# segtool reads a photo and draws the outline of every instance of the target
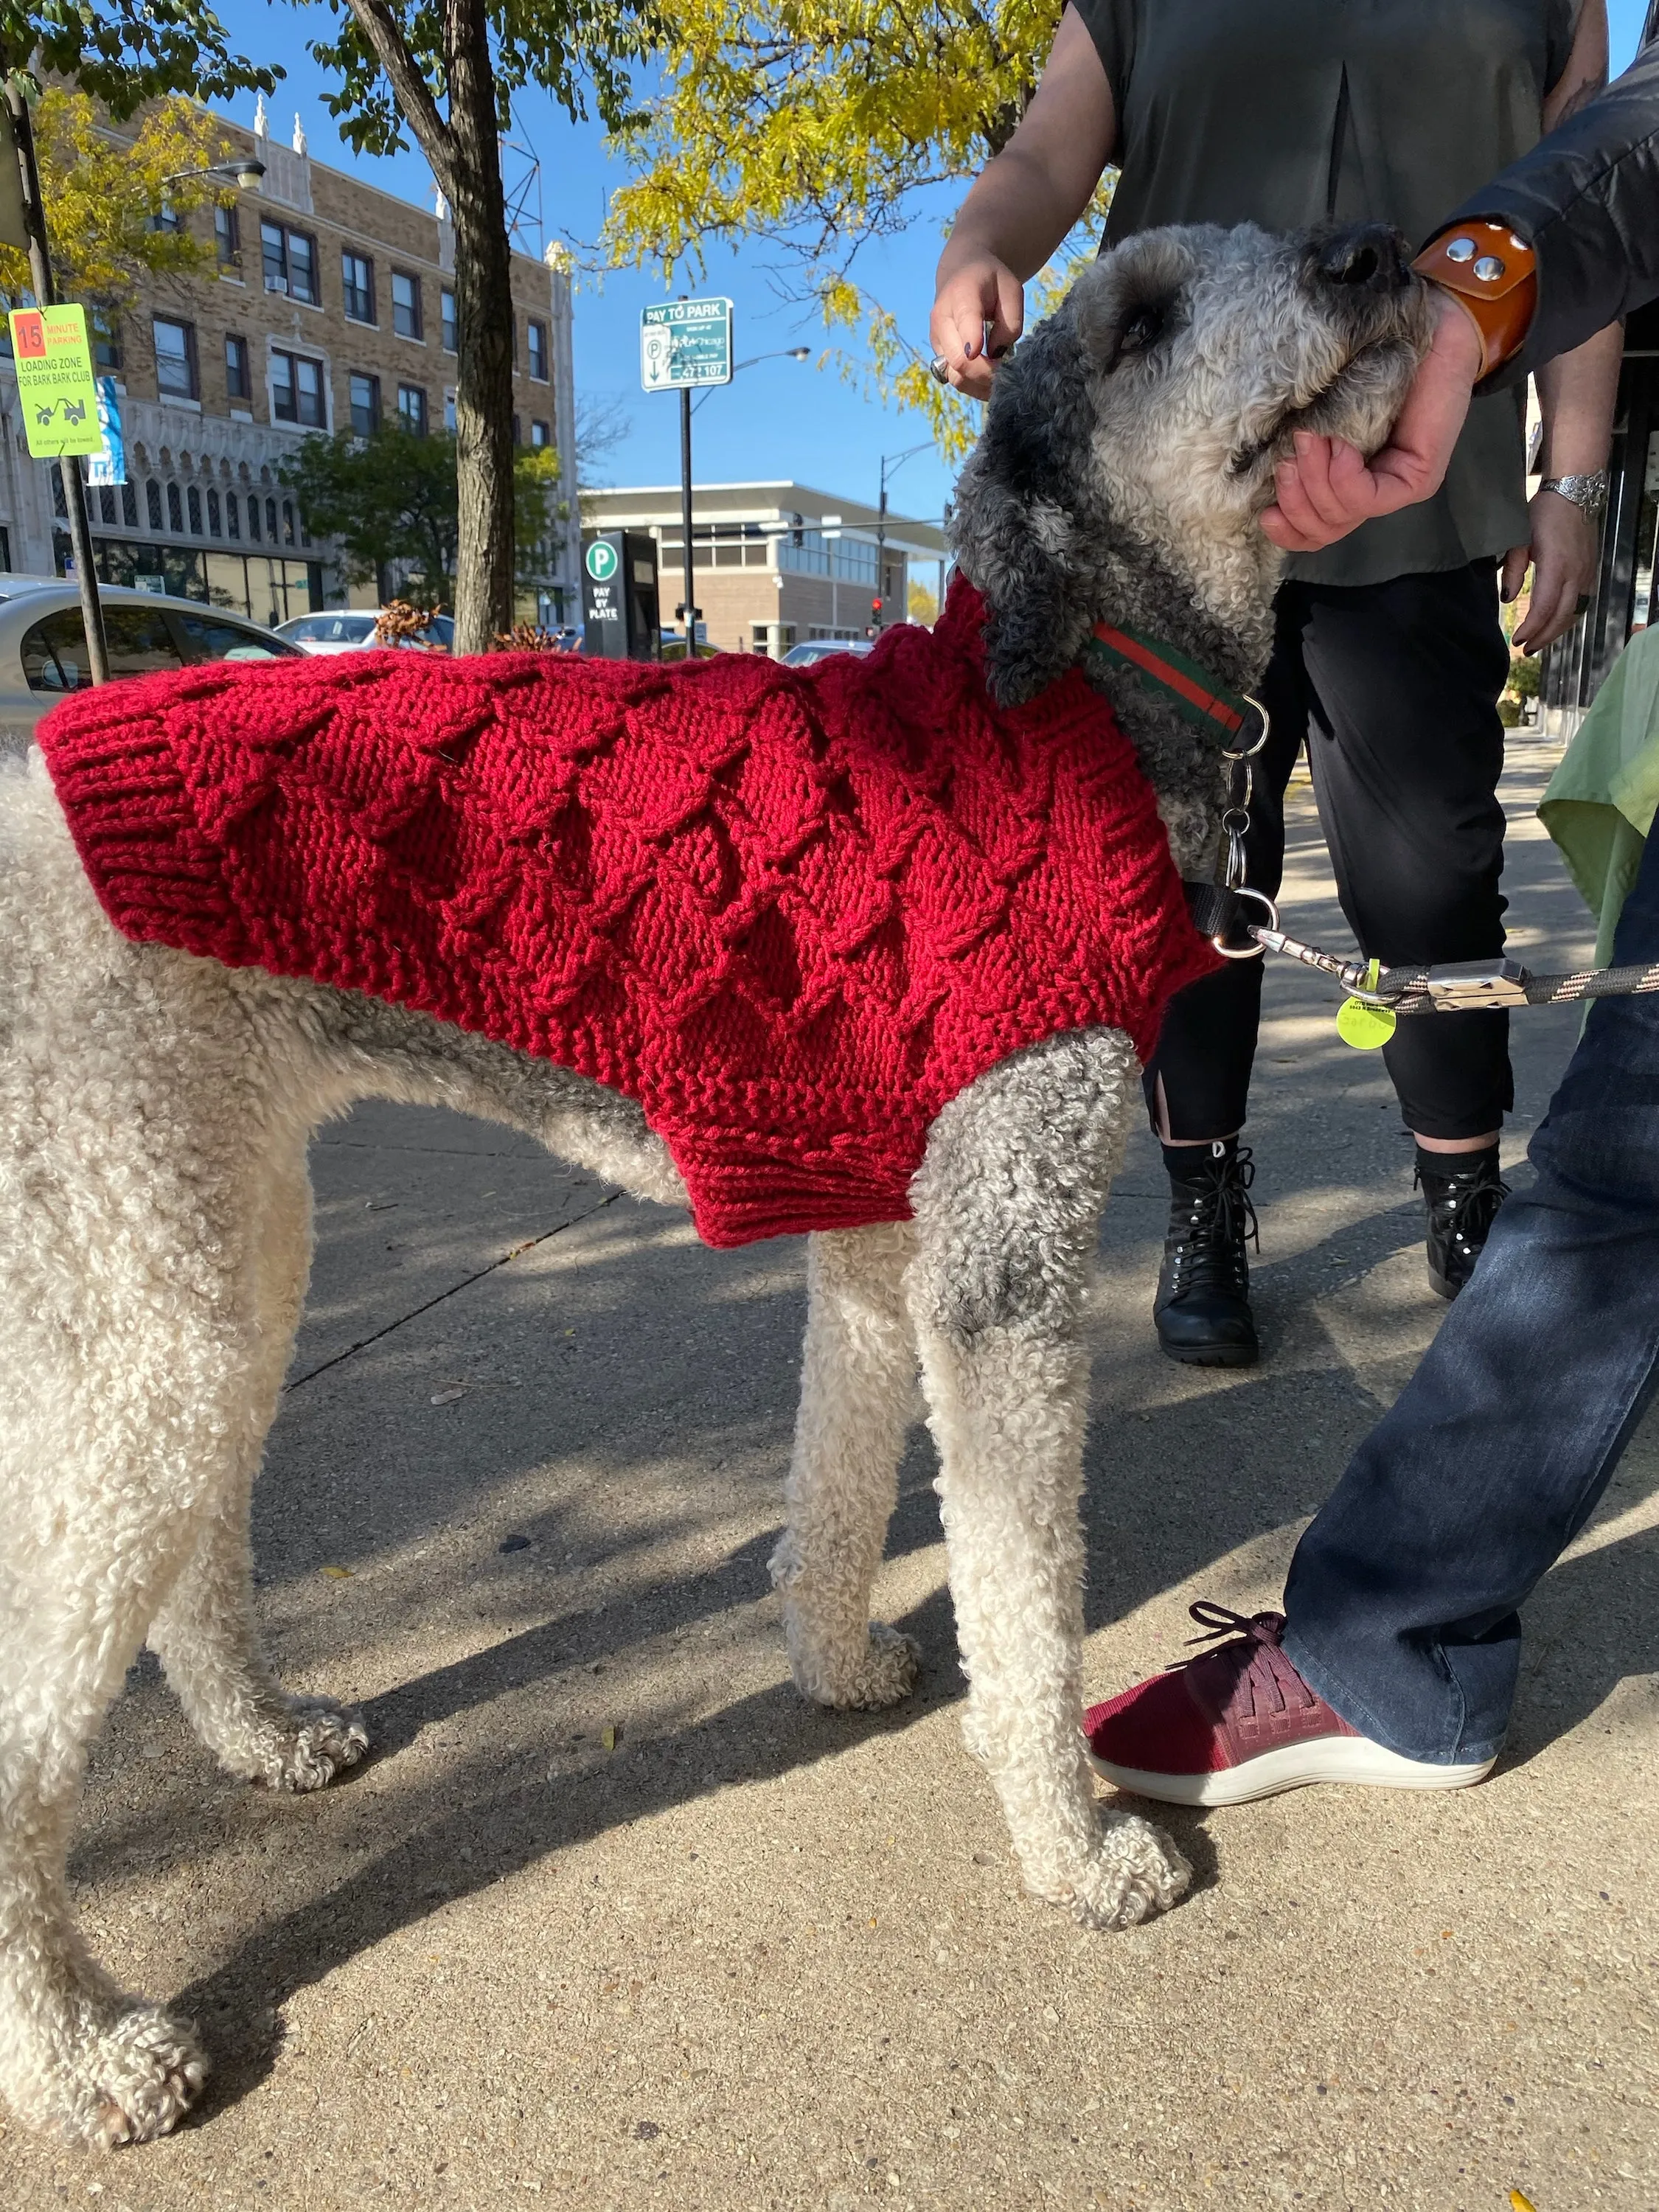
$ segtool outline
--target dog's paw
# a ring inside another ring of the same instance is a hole
[[[910,1693],[917,1679],[921,1650],[915,1638],[882,1622],[869,1624],[865,1650],[845,1659],[806,1661],[798,1656],[793,1673],[802,1694],[821,1705],[836,1709],[875,1710],[895,1705]]]
[[[1097,1931],[1132,1927],[1172,1906],[1186,1891],[1193,1869],[1171,1842],[1139,1816],[1120,1814],[1103,1817],[1100,1836],[1080,1875],[1072,1884],[1065,1901],[1079,1924]]]
[[[289,1699],[287,1715],[273,1729],[252,1766],[251,1777],[271,1788],[291,1792],[312,1791],[325,1787],[336,1775],[358,1764],[367,1753],[369,1736],[359,1713],[322,1698],[295,1698]]]
[[[208,2063],[190,2027],[143,2000],[116,1997],[89,2008],[82,2021],[53,2038],[49,2062],[5,2085],[20,2115],[76,2147],[111,2148],[152,2140],[170,2131],[195,2101],[207,2075]]]

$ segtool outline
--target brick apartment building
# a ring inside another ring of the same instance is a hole
[[[348,589],[329,545],[313,541],[276,471],[307,434],[371,428],[398,417],[416,432],[452,426],[455,374],[453,230],[441,204],[432,214],[309,157],[297,118],[292,148],[270,140],[262,100],[252,131],[224,123],[227,137],[266,165],[259,188],[189,219],[216,252],[216,274],[150,281],[100,342],[100,371],[116,377],[126,452],[125,486],[88,489],[96,567],[105,581],[143,584],[237,608],[265,623],[325,605],[375,605],[374,587]],[[557,447],[571,481],[574,413],[570,284],[563,268],[515,251],[512,258],[515,426],[523,444]],[[27,457],[9,359],[0,362],[0,566],[34,574],[63,574],[70,549],[58,466]],[[580,606],[579,552],[570,529],[529,612],[550,621]]]
[[[724,650],[762,651],[778,658],[793,644],[817,638],[862,638],[876,619],[884,626],[906,619],[908,578],[914,562],[921,581],[933,589],[947,552],[940,525],[896,514],[787,481],[696,485],[693,520],[694,587],[708,642]],[[683,533],[680,487],[674,486],[583,490],[580,502],[584,532],[629,529],[647,533],[657,540],[660,603],[665,629],[683,596]],[[883,603],[879,618],[871,611],[877,598]]]

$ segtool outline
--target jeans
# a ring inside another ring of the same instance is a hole
[[[1412,1759],[1455,1765],[1494,1756],[1506,1732],[1519,1667],[1522,1603],[1592,1513],[1659,1380],[1659,994],[1601,1000],[1529,1150],[1537,1183],[1504,1205],[1478,1265],[1409,1385],[1361,1447],[1297,1547],[1286,1586],[1285,1650],[1311,1686],[1361,1733]],[[1651,837],[1619,927],[1615,963],[1659,963],[1659,836]]]

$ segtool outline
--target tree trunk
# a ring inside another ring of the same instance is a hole
[[[513,323],[509,245],[500,162],[495,94],[484,0],[448,0],[446,15],[457,331],[456,432],[459,507],[454,648],[460,653],[484,652],[497,632],[511,629],[514,617],[514,573],[513,453]]]

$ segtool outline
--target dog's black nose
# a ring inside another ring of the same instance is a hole
[[[1380,293],[1402,289],[1410,280],[1403,238],[1389,226],[1363,223],[1328,234],[1316,247],[1315,267],[1318,279],[1328,283]]]

